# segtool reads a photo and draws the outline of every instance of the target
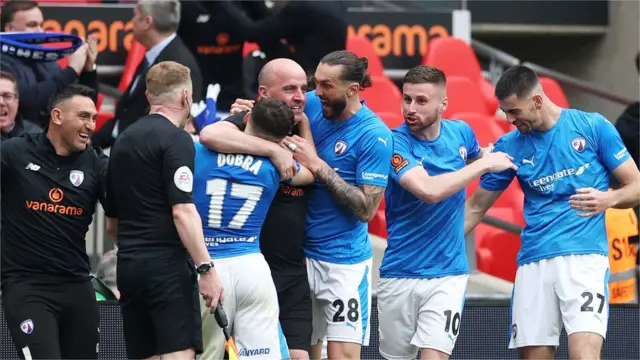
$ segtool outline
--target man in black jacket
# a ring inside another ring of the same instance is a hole
[[[41,126],[45,126],[49,120],[49,115],[47,111],[47,102],[52,95],[76,81],[93,89],[97,93],[98,82],[96,69],[97,43],[94,38],[89,38],[85,44],[68,57],[69,65],[64,70],[55,62],[37,62],[4,55],[0,63],[0,69],[12,74],[18,83],[20,102],[19,114],[24,118],[32,120]],[[6,2],[2,8],[0,19],[3,32],[42,32],[43,15],[36,1],[12,0]]]
[[[19,94],[17,83],[14,77],[9,72],[0,71],[0,132],[1,140],[4,141],[13,137],[17,137],[25,133],[37,133],[42,132],[42,128],[35,124],[22,118],[17,112],[19,105]]]
[[[174,61],[191,69],[191,76],[193,87],[193,99],[196,103],[204,98],[204,90],[201,71],[194,57],[176,33],[180,21],[181,3],[177,0],[158,1],[150,0],[140,0],[134,9],[133,24],[133,34],[136,40],[148,49],[143,60],[138,67],[133,81],[117,103],[115,114],[115,118],[110,120],[92,136],[92,143],[103,148],[111,147],[118,135],[141,117],[148,114],[149,104],[145,94],[146,89],[145,78],[148,69],[155,64],[165,61]]]
[[[640,165],[639,161],[640,151],[640,102],[635,102],[627,107],[623,113],[619,117],[616,123],[616,127],[621,136],[621,137],[631,156],[639,167]],[[636,55],[635,62],[637,70],[640,77],[640,52]]]

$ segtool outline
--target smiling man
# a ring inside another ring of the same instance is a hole
[[[113,215],[105,199],[108,158],[100,150],[87,146],[88,139],[94,129],[97,113],[91,89],[80,85],[72,85],[56,94],[50,101],[50,121],[46,133],[32,134],[10,139],[2,143],[2,207],[10,210],[3,213],[1,238],[2,276],[2,302],[11,335],[21,358],[76,359],[97,359],[99,316],[92,284],[89,275],[90,265],[86,250],[85,235],[92,221],[96,202],[100,200],[108,217]]]
[[[571,359],[599,359],[608,324],[608,282],[609,278],[608,243],[605,227],[604,211],[609,208],[632,208],[640,202],[640,173],[612,124],[600,114],[560,108],[546,96],[534,71],[523,65],[506,70],[496,85],[495,93],[507,118],[517,129],[501,137],[495,145],[495,150],[507,152],[513,156],[519,168],[483,176],[478,189],[465,205],[465,234],[471,231],[516,176],[525,195],[524,217],[527,225],[523,232],[512,301],[512,328],[509,348],[519,348],[523,359],[553,359],[563,324],[568,335],[569,355]],[[608,192],[610,173],[621,183],[621,189]]]

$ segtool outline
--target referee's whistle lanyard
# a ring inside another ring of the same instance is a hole
[[[75,52],[83,44],[83,40],[76,35],[53,32],[0,32],[0,50],[2,54],[22,59],[40,62],[50,62],[57,61]],[[51,47],[44,46],[41,44],[54,44],[57,43],[71,43],[70,45]]]

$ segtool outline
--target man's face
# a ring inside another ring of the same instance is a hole
[[[13,20],[5,25],[5,31],[12,32],[43,32],[42,25],[44,21],[42,11],[37,7],[28,10],[15,12]]]
[[[348,84],[341,80],[342,70],[342,65],[336,65],[334,66],[321,63],[318,66],[315,73],[316,95],[321,99],[323,115],[326,119],[334,119],[340,116],[346,108],[347,102],[347,92]]]
[[[17,96],[15,84],[9,80],[5,79],[0,79],[0,130],[4,132],[9,130],[13,127],[19,105],[19,101]]]
[[[405,122],[412,132],[419,132],[433,125],[441,116],[447,105],[446,90],[443,85],[432,84],[428,83],[405,83],[403,86],[403,103],[402,108]]]
[[[296,124],[300,121],[304,112],[306,101],[307,82],[306,75],[302,69],[298,69],[289,71],[287,69],[284,69],[274,74],[273,79],[266,85],[261,86],[260,92],[262,97],[275,98],[284,101],[292,110],[294,114]]]
[[[97,115],[97,111],[94,103],[90,98],[82,96],[76,96],[59,104],[58,107],[52,110],[53,124],[57,126],[62,138],[71,151],[81,151],[85,149],[91,135],[95,129]]]
[[[540,107],[542,99],[538,94],[521,99],[517,97],[518,96],[514,94],[500,101],[500,107],[505,113],[509,122],[515,126],[521,133],[525,134],[537,129],[541,125],[540,112]]]
[[[149,28],[151,23],[151,18],[147,15],[142,15],[139,8],[139,4],[134,7],[134,15],[132,19],[132,27],[134,38],[139,41],[144,37],[144,35]]]

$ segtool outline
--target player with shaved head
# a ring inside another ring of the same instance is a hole
[[[281,184],[270,208],[260,234],[260,248],[269,265],[278,295],[280,323],[289,348],[291,359],[308,359],[311,341],[311,307],[310,292],[302,247],[306,229],[307,188],[285,184]],[[252,113],[244,111],[204,128],[200,135],[200,143],[218,152],[248,154],[269,157],[284,178],[292,178],[297,169],[291,151],[282,148],[277,143],[244,133],[248,121]],[[307,78],[303,69],[294,61],[287,59],[276,59],[267,63],[259,73],[258,98],[274,98],[284,101],[293,112],[295,124],[291,134],[301,136],[312,144],[312,138],[308,120],[304,114],[306,99]]]

